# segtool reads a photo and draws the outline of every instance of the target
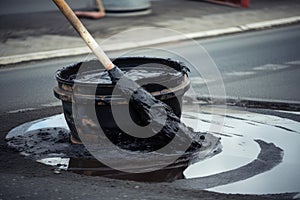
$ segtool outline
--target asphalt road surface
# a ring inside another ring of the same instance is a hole
[[[253,98],[267,100],[294,101],[300,101],[300,93],[298,88],[300,84],[300,25],[284,27],[254,32],[245,33],[222,37],[196,41],[205,48],[215,63],[223,79],[227,96],[241,99],[246,98]],[[0,90],[1,96],[0,101],[1,105],[0,112],[17,112],[21,110],[31,110],[43,107],[49,107],[57,105],[61,102],[54,98],[52,90],[56,82],[54,77],[56,70],[66,65],[80,60],[85,57],[80,57],[50,60],[20,64],[14,66],[6,67],[0,69]],[[197,60],[200,54],[190,42],[181,42],[159,46],[160,49],[167,49],[173,51],[184,52],[185,58],[189,58]],[[209,83],[214,81],[212,76],[208,81],[204,78],[198,78],[199,74],[192,68],[191,80]],[[198,95],[208,95],[205,84],[195,84]],[[146,50],[142,52],[145,56],[158,55],[160,51]],[[199,64],[196,71],[202,71],[202,65]],[[111,56],[120,55],[112,52]],[[215,85],[217,90],[219,85]],[[163,53],[159,56],[164,56]]]

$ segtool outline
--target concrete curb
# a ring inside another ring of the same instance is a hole
[[[102,46],[105,51],[113,51],[122,50],[153,45],[155,45],[172,42],[183,41],[188,38],[193,39],[197,39],[211,37],[242,32],[263,29],[283,25],[296,23],[300,22],[300,16],[295,16],[293,17],[285,18],[267,21],[265,21],[232,27],[221,29],[217,29],[186,34],[185,36],[176,36],[160,38],[155,40],[146,41],[135,43],[121,43]],[[14,64],[22,62],[26,62],[31,61],[47,59],[63,57],[83,55],[92,52],[86,47],[78,47],[74,48],[55,50],[47,51],[17,55],[10,56],[0,57],[0,65],[5,65]]]

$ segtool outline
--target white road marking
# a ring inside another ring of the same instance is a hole
[[[70,158],[53,157],[49,158],[45,158],[38,160],[37,161],[37,162],[48,165],[52,166],[57,167],[60,169],[65,170],[67,170],[69,165],[70,159]]]
[[[239,72],[232,72],[224,73],[225,76],[247,76],[256,74],[256,72],[252,71],[243,71]]]
[[[33,108],[31,107],[27,108],[23,108],[9,111],[5,112],[9,114],[10,114],[22,112],[37,110],[44,107],[51,107],[60,106],[61,104],[61,102],[59,101],[55,101],[57,102],[53,102],[46,104],[41,104],[40,106]]]
[[[300,60],[296,60],[298,61],[291,61],[286,63],[286,64],[291,65],[300,65]]]
[[[291,114],[298,115],[300,115],[300,112],[298,111],[289,111],[279,110],[275,110],[278,112]]]
[[[193,84],[206,84],[210,81],[213,81],[211,80],[207,80],[200,77],[191,77],[189,78]]]
[[[9,111],[6,113],[11,114],[16,113],[29,111],[36,110],[38,109],[36,108],[22,108],[24,109],[20,109]]]
[[[264,65],[253,68],[253,70],[262,71],[273,71],[285,69],[290,67],[286,65],[276,64],[267,64],[265,65]]]

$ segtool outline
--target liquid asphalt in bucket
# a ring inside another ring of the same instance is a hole
[[[222,151],[213,153],[217,146],[209,147],[212,151],[206,155],[206,159],[192,163],[185,169],[184,174],[186,179],[177,180],[172,183],[179,186],[177,187],[206,189],[219,192],[230,193],[257,194],[273,193],[296,192],[300,192],[300,162],[298,157],[300,138],[300,123],[292,120],[280,117],[234,110],[227,111],[223,131],[212,133],[215,137],[221,137]],[[6,138],[9,146],[19,151],[24,155],[44,164],[51,165],[59,169],[68,169],[70,163],[71,157],[88,157],[89,153],[79,148],[81,146],[69,144],[69,130],[62,114],[20,125],[9,132]],[[212,113],[204,109],[200,113],[190,112],[183,112],[181,120],[188,126],[192,127],[197,131],[207,132],[212,122]],[[202,145],[209,144],[209,136]]]
[[[151,70],[147,69],[147,65],[143,65],[143,68],[135,69],[134,68],[127,72],[126,73],[127,76],[133,81],[135,81],[143,79],[151,79],[159,77],[164,77],[168,76],[168,77],[172,76],[174,77],[179,76],[177,75],[182,73],[174,70],[171,70],[167,68],[163,65],[160,66],[156,64],[155,68],[151,67],[153,68]],[[98,72],[96,73],[92,71],[80,75],[74,74],[70,75],[68,78],[69,81],[75,80],[78,83],[83,83],[90,84],[88,83],[107,84],[111,84],[112,82],[110,77],[107,71]],[[165,70],[160,70],[163,68]]]

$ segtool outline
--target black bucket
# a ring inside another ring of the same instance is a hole
[[[117,106],[118,112],[121,113],[129,107],[130,115],[133,121],[142,126],[139,116],[126,99],[121,96],[116,96],[112,95],[115,84],[113,84],[108,80],[102,83],[96,82],[76,82],[74,85],[74,77],[76,77],[80,68],[84,63],[85,73],[98,73],[102,75],[106,73],[98,60],[92,60],[91,61],[75,63],[56,72],[56,77],[58,84],[54,89],[55,96],[62,101],[65,118],[70,129],[73,140],[80,141],[74,122],[72,115],[72,104],[75,103],[72,97],[74,90],[76,90],[76,94],[82,98],[81,105],[81,109],[88,109],[88,105],[91,100],[95,103],[95,108],[98,120],[103,129],[113,129],[117,127],[117,125],[114,120],[111,107],[112,105]],[[136,82],[149,92],[156,98],[162,101],[171,107],[174,113],[179,117],[181,116],[181,112],[182,98],[184,94],[190,87],[190,82],[186,73],[188,69],[180,62],[168,59],[139,57],[127,57],[123,58],[114,59],[114,64],[124,71],[125,73],[137,67],[141,67],[149,72],[157,70],[162,71],[171,69],[177,73],[167,74],[162,74],[155,76],[151,76],[149,79],[150,84],[143,85],[143,84],[147,78],[136,79]],[[126,119],[122,122],[126,126]],[[84,103],[86,99],[86,104]]]

